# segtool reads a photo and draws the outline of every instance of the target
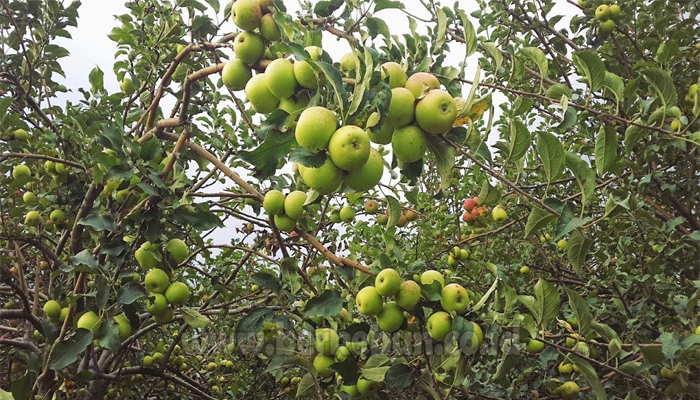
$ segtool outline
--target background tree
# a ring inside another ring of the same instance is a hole
[[[628,1],[618,5],[579,0],[579,12],[565,24],[550,0],[478,1],[479,10],[467,16],[461,5],[422,0],[420,13],[409,11],[401,1],[326,0],[304,5],[302,12],[292,16],[281,0],[132,1],[108,36],[119,45],[113,68],[122,92],[107,92],[101,69],[92,69],[81,101],[57,105],[57,96],[68,90],[55,81],[68,51],[54,43],[76,27],[80,3],[0,0],[2,67],[0,74],[1,191],[0,322],[1,396],[17,399],[46,398],[358,398],[629,398],[700,397],[700,333],[697,306],[700,287],[697,148],[700,144],[699,9],[697,2]],[[346,42],[353,51],[335,61],[323,47],[324,37]],[[408,19],[410,32],[398,36],[386,14]],[[458,50],[465,61],[455,66],[445,61]]]

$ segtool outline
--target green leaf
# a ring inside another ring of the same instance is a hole
[[[565,96],[570,99],[572,96],[572,90],[567,86],[563,84],[557,83],[548,88],[545,93],[546,97],[558,100]]]
[[[540,308],[536,298],[532,296],[528,295],[518,295],[517,298],[519,302],[525,306],[529,310],[538,326],[542,318],[542,309]]]
[[[605,390],[595,370],[588,361],[578,356],[569,354],[568,356],[572,363],[577,367],[590,387],[592,392],[597,400],[607,400],[608,398]]]
[[[181,310],[183,317],[184,321],[193,328],[197,329],[206,327],[211,321],[205,316],[199,313],[196,309],[190,308],[182,308]]]
[[[115,232],[117,229],[117,225],[115,221],[110,217],[102,215],[91,215],[80,220],[77,224],[91,227],[94,231],[104,231]]]
[[[330,318],[338,315],[342,309],[344,300],[341,295],[337,290],[325,290],[322,294],[311,299],[307,303],[303,314],[308,317],[319,316],[326,318]]]
[[[672,39],[664,42],[661,42],[657,50],[657,52],[654,58],[657,62],[662,64],[668,62],[678,53],[679,49],[679,45],[677,41]]]
[[[445,37],[447,25],[447,16],[442,8],[437,8],[436,13],[438,23],[437,25],[435,39],[435,44],[433,50],[433,54],[438,54],[445,42]]]
[[[557,137],[550,133],[545,131],[537,132],[536,146],[537,144],[537,151],[543,164],[543,166],[548,183],[550,183],[556,179],[562,172],[565,166],[565,152],[562,143]]]
[[[606,172],[610,171],[616,160],[618,155],[618,149],[617,136],[614,128],[606,128],[603,124],[596,135],[595,148],[595,162],[598,173],[600,176],[604,176]]]
[[[577,230],[568,241],[567,250],[567,256],[576,273],[580,273],[580,268],[585,262],[585,260],[593,244],[593,241],[585,237],[581,231]]]
[[[300,398],[300,397],[309,395],[316,392],[316,378],[310,373],[306,373],[302,378],[298,385],[296,393],[296,398]]]
[[[582,203],[584,207],[594,194],[595,186],[595,171],[589,167],[590,166],[576,154],[571,152],[566,152],[565,158],[567,167],[572,171],[582,193]]]
[[[592,220],[589,216],[583,219],[578,218],[574,214],[574,206],[570,203],[566,203],[557,221],[557,225],[554,238],[555,241],[561,239],[570,232],[586,224]]]
[[[49,365],[52,370],[57,371],[67,367],[72,364],[77,360],[79,354],[83,352],[93,341],[93,334],[90,330],[82,329],[78,329],[76,333],[71,337],[56,344],[51,354]]]
[[[119,336],[119,327],[116,322],[112,318],[102,322],[98,334],[97,338],[101,347],[103,347],[109,350],[114,353],[118,351],[120,347],[121,343]]]
[[[455,150],[445,142],[443,140],[439,140],[435,135],[427,135],[428,142],[428,148],[435,158],[436,162],[437,171],[441,179],[440,190],[449,187],[451,180],[452,170],[455,164]]]
[[[28,371],[19,379],[15,378],[11,380],[11,386],[12,394],[8,394],[10,399],[19,400],[30,400],[32,397],[32,389],[36,380],[36,373],[32,371]],[[0,396],[1,398],[5,396]]]
[[[517,347],[512,345],[512,341],[508,340],[509,341],[504,341],[502,348],[503,355],[502,356],[493,378],[494,381],[500,381],[506,378],[507,374],[517,365],[521,358],[518,351]]]
[[[535,290],[535,296],[538,306],[542,311],[541,320],[541,324],[544,325],[549,321],[555,318],[559,310],[560,302],[560,296],[555,286],[545,280],[540,278],[534,288]]]
[[[91,92],[95,94],[98,93],[104,92],[104,84],[103,82],[104,78],[104,74],[102,70],[97,66],[92,69],[89,75],[88,79],[91,86]]]
[[[473,25],[466,14],[462,10],[458,9],[457,12],[460,18],[461,23],[464,30],[464,37],[466,45],[466,57],[472,55],[477,49],[477,37],[475,29]],[[500,67],[500,63],[497,59],[497,63]],[[498,53],[500,54],[500,50]],[[502,61],[502,54],[501,59]],[[496,56],[493,57],[496,58]]]
[[[367,18],[366,22],[370,35],[374,39],[380,34],[387,38],[391,37],[388,25],[384,20],[380,18],[371,17]]]
[[[496,64],[495,68],[496,71],[500,69],[502,65],[503,60],[503,56],[500,51],[493,42],[483,42],[482,45],[486,51],[494,60]]]
[[[294,135],[288,132],[284,133],[277,131],[271,131],[266,136],[264,141],[255,149],[251,151],[242,151],[238,152],[239,157],[254,166],[256,170],[255,175],[260,178],[267,178],[275,173],[279,160],[287,156],[296,142]]]
[[[636,125],[629,125],[625,132],[625,150],[627,154],[631,154],[635,145],[641,140],[644,136],[649,134],[649,131],[642,128]],[[634,122],[638,124],[643,124],[642,118],[637,118]]]
[[[203,0],[207,3],[212,7],[215,13],[218,13],[220,9],[220,4],[218,0]]]
[[[15,400],[12,394],[1,389],[0,390],[0,400]]]
[[[342,77],[337,68],[332,65],[325,62],[318,61],[315,63],[322,71],[327,79],[327,83],[330,84],[334,91],[336,98],[337,104],[340,109],[341,114],[344,115],[344,111],[347,107],[348,98],[348,94],[342,82]]]
[[[488,180],[486,178],[483,183],[480,191],[478,196],[480,205],[493,205],[499,202],[502,195],[500,191],[495,187],[491,186]]]
[[[276,292],[278,292],[281,290],[281,286],[276,277],[270,273],[264,272],[258,272],[253,274],[250,278],[252,282],[262,287],[265,287],[271,289]]]
[[[665,357],[671,361],[675,360],[677,353],[681,350],[680,337],[677,332],[663,332],[656,341],[657,342],[662,344],[662,351]]]
[[[591,93],[598,91],[602,88],[605,78],[606,67],[596,52],[591,50],[585,50],[574,53],[573,58],[574,64],[576,65],[578,72],[586,78],[589,88]]]
[[[402,1],[396,0],[381,0],[377,2],[375,6],[374,13],[384,9],[392,9],[390,8],[399,9],[404,9],[405,7]]]
[[[548,71],[548,61],[543,51],[536,47],[526,47],[521,49],[521,53],[533,61],[537,66],[539,70],[541,76],[540,83],[542,85]]]
[[[642,71],[644,78],[654,90],[661,100],[664,105],[668,107],[675,105],[677,102],[677,92],[673,80],[667,71],[656,68],[653,68]]]
[[[527,127],[521,122],[516,120],[512,120],[510,126],[510,138],[508,146],[508,160],[513,161],[517,161],[525,155],[530,145],[531,137]]]
[[[135,301],[146,296],[148,294],[144,287],[140,283],[130,282],[128,284],[122,285],[117,296],[117,301],[122,304],[131,304]]]
[[[526,223],[525,230],[524,238],[526,239],[531,236],[535,232],[547,226],[551,222],[556,219],[556,216],[548,211],[543,209],[539,207],[533,207],[529,216]]]
[[[604,87],[611,91],[614,95],[616,99],[616,106],[619,111],[619,104],[624,95],[624,84],[623,80],[619,76],[615,74],[610,72],[605,72]]]
[[[365,379],[376,382],[380,382],[384,381],[385,376],[390,367],[389,365],[391,362],[390,358],[386,355],[382,354],[375,354],[370,357],[367,361],[362,369],[362,375]]]
[[[399,220],[401,215],[402,208],[400,202],[394,197],[389,195],[385,197],[387,201],[388,205],[388,215],[389,219],[386,228],[388,230],[395,226]]]
[[[579,332],[585,335],[591,328],[591,315],[589,310],[589,306],[583,297],[578,293],[568,288],[564,288],[568,296],[570,306],[578,322]]]
[[[264,319],[272,312],[269,308],[257,308],[242,318],[240,320],[236,326],[234,340],[237,346],[239,345],[244,341],[258,333],[262,328]]]
[[[386,372],[384,382],[391,388],[398,389],[405,388],[411,386],[413,379],[411,373],[411,369],[408,365],[401,363],[394,365],[390,367],[388,371]]]

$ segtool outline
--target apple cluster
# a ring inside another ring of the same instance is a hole
[[[285,196],[280,190],[270,190],[265,194],[263,202],[263,207],[269,215],[273,218],[275,226],[280,230],[286,232],[290,232],[294,230],[297,224],[297,220],[303,217],[304,213],[304,208],[307,198],[307,194],[301,191],[294,191]]]
[[[39,226],[43,221],[40,210],[36,209],[40,206],[38,198],[34,192],[27,190],[22,196],[23,203],[30,207],[35,208],[30,210],[26,213],[24,224],[27,226]],[[45,170],[51,174],[64,179],[70,173],[70,166],[60,163],[56,163],[48,159],[44,165]],[[14,180],[29,180],[32,176],[32,172],[28,165],[20,164],[14,167],[11,174]],[[58,226],[63,225],[66,221],[66,214],[62,209],[56,208],[50,212],[48,222],[54,226]],[[18,132],[27,132],[22,129],[17,129],[14,134],[16,138]],[[29,190],[33,182],[26,182],[26,186]],[[18,196],[22,192],[17,192]]]
[[[616,4],[610,5],[605,4],[601,4],[595,11],[595,18],[599,21],[600,25],[600,31],[602,35],[607,35],[613,32],[616,26],[616,22],[621,18],[621,10],[620,6]]]

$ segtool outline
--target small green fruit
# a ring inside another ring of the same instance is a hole
[[[28,177],[32,176],[31,175],[31,170],[25,165],[18,165],[13,168],[12,175],[13,179],[18,179]]]
[[[265,195],[263,202],[263,207],[269,215],[276,215],[282,213],[284,209],[285,196],[281,191],[277,190],[269,190]]]
[[[168,274],[162,269],[155,268],[150,271],[147,274],[144,281],[144,285],[149,292],[163,294],[170,284]]]
[[[26,192],[23,196],[23,202],[28,205],[31,205],[36,204],[37,200],[37,196],[32,192]]]
[[[61,312],[61,307],[59,303],[54,300],[50,300],[45,303],[43,310],[45,314],[49,319],[53,320],[57,320]]]
[[[340,217],[343,222],[348,223],[353,221],[355,217],[355,209],[350,206],[344,206],[340,211]]]

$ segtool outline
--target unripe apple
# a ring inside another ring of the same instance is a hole
[[[698,326],[697,326],[694,332],[696,335],[700,335],[700,325]]]
[[[79,318],[77,322],[77,328],[82,329],[86,329],[92,331],[94,335],[98,332],[102,322],[98,315],[92,311],[88,311]]]
[[[314,346],[317,352],[320,354],[328,356],[334,355],[339,346],[339,337],[336,331],[332,329],[328,328],[320,328],[315,330],[315,342]]]
[[[168,306],[163,313],[154,315],[152,317],[154,321],[157,325],[165,325],[172,321],[174,316],[174,312],[172,308]]]
[[[603,35],[607,35],[613,32],[615,28],[615,22],[612,20],[605,20],[600,23],[600,33]]]
[[[564,382],[560,388],[560,393],[564,400],[572,400],[578,398],[579,394],[579,387],[574,381]]]
[[[334,371],[330,370],[329,367],[335,363],[335,358],[321,354],[319,354],[313,359],[313,364],[314,368],[319,375],[323,378],[327,378],[333,375]]]
[[[422,72],[418,72],[410,76],[407,80],[405,86],[413,94],[416,99],[419,99],[424,92],[426,93],[431,90],[440,88],[440,83],[438,79],[433,75],[429,73]]]
[[[275,225],[279,230],[287,233],[291,232],[295,229],[296,225],[296,220],[289,217],[289,216],[283,214],[279,214],[274,216],[274,221]]]
[[[243,62],[239,59],[232,59],[226,63],[221,73],[222,81],[228,88],[234,91],[239,91],[244,89],[247,83],[253,76],[250,68]]]
[[[612,20],[617,21],[621,18],[621,9],[619,5],[615,4],[609,6],[609,16]]]
[[[56,164],[54,161],[48,160],[44,163],[44,168],[46,172],[53,174],[57,173],[55,168]]]
[[[302,165],[299,165],[299,173],[303,181],[310,187],[322,194],[328,194],[334,192],[340,186],[343,181],[343,175],[340,169],[327,156],[326,160],[322,166],[317,168],[306,167]]]
[[[318,79],[312,67],[307,61],[301,60],[297,60],[294,64],[294,74],[297,81],[304,88],[315,90],[318,86]],[[317,61],[323,51],[320,47],[314,46],[309,46],[304,49],[309,53],[311,60]]]
[[[392,137],[394,132],[396,128],[392,122],[387,118],[379,128],[375,127],[371,128],[366,131],[369,138],[373,143],[382,144],[387,144],[391,143]]]
[[[420,100],[416,106],[415,113],[416,121],[421,128],[426,132],[430,134],[444,134],[452,128],[457,118],[457,109],[453,98],[448,92],[438,89],[432,89],[424,98]]]
[[[269,89],[267,82],[268,80],[265,73],[256,75],[248,81],[245,87],[245,93],[248,100],[251,104],[256,112],[264,114],[269,114],[278,108],[279,104],[279,100]]]
[[[370,141],[363,129],[352,125],[346,125],[335,131],[328,142],[329,155],[333,163],[339,168],[348,171],[354,171],[359,169],[364,166],[368,159],[370,154]]]
[[[231,9],[231,16],[234,23],[241,29],[245,31],[252,31],[260,25],[262,13],[258,0],[236,0]]]
[[[413,121],[415,113],[415,98],[411,92],[411,91],[403,87],[396,87],[392,90],[392,94],[386,118],[395,127],[401,127],[409,124]]]
[[[364,315],[376,315],[381,311],[382,307],[382,298],[381,296],[374,287],[369,286],[360,290],[357,295],[355,302],[359,312]]]
[[[182,306],[189,300],[190,296],[190,292],[189,287],[185,284],[181,282],[175,282],[170,284],[165,291],[165,296],[168,302],[174,306]]]
[[[66,176],[70,173],[71,167],[65,164],[61,163],[56,163],[55,166],[55,170],[58,175],[61,176],[65,177]]]
[[[61,307],[59,303],[54,300],[50,300],[45,303],[43,310],[48,319],[54,320],[57,320],[61,312]]]
[[[566,250],[568,243],[566,240],[562,239],[557,242],[557,250],[560,252],[562,252]]]
[[[373,200],[367,200],[364,204],[364,209],[367,214],[376,214],[379,208],[379,204],[377,201]]]
[[[13,133],[13,139],[19,141],[25,141],[29,140],[30,135],[29,134],[25,129],[19,128],[20,129],[16,129]]]
[[[379,272],[376,277],[375,282],[375,287],[377,291],[381,296],[385,297],[389,297],[395,295],[399,291],[401,283],[401,279],[399,273],[395,269],[391,268],[386,268]]]
[[[263,202],[263,207],[269,215],[276,215],[282,213],[284,209],[284,205],[285,197],[281,191],[277,190],[269,190],[265,195]]]
[[[469,296],[465,288],[458,284],[453,283],[442,288],[440,304],[446,312],[454,311],[458,314],[463,313],[468,308],[470,301]]]
[[[353,207],[349,206],[342,207],[339,213],[342,222],[348,223],[353,221],[355,217],[355,211]]]
[[[327,147],[331,138],[336,131],[337,125],[335,114],[331,111],[323,107],[317,106],[305,109],[300,116],[295,131],[295,137],[300,146],[313,150]]]
[[[357,387],[360,394],[369,398],[371,397],[379,391],[382,385],[378,382],[371,381],[361,378],[357,382]]]
[[[177,238],[173,238],[168,241],[165,247],[166,250],[174,260],[175,260],[177,264],[180,264],[186,260],[188,256],[189,252],[187,245],[183,240]]]
[[[356,63],[355,61],[356,57],[354,53],[348,53],[341,57],[340,62],[340,71],[347,76],[354,72],[356,68]]]
[[[113,318],[118,325],[119,337],[122,342],[131,336],[132,330],[130,322],[126,315],[122,313]]]
[[[558,367],[558,371],[562,374],[571,374],[573,371],[573,364],[569,363],[561,362]]]
[[[405,212],[406,219],[410,222],[416,220],[418,217],[418,213],[417,213],[413,210],[410,209]]]
[[[382,225],[382,226],[387,224],[388,222],[388,216],[384,214],[382,214],[377,217],[377,224]]]
[[[265,52],[264,39],[256,33],[250,32],[242,32],[236,36],[234,43],[234,52],[237,58],[241,60],[244,63],[250,65],[254,64],[262,58]]]
[[[38,211],[34,210],[32,210],[27,213],[25,217],[25,225],[30,226],[36,226],[40,224],[41,224],[42,220],[41,216]]]
[[[296,190],[290,193],[285,197],[284,202],[284,211],[287,216],[293,219],[297,220],[301,218],[304,214],[304,210],[303,206],[307,199],[307,194],[301,191]]]
[[[527,344],[526,349],[529,353],[536,354],[541,352],[544,348],[545,344],[542,342],[535,339],[530,339]]]
[[[425,133],[420,127],[413,125],[409,125],[397,129],[393,132],[392,141],[392,149],[395,157],[400,161],[407,163],[418,161],[424,156],[428,143]]]
[[[64,223],[66,219],[65,213],[61,210],[60,209],[56,209],[51,212],[49,217],[52,222],[58,225],[60,225]]]
[[[163,270],[158,268],[154,268],[148,272],[145,278],[144,283],[145,288],[150,292],[153,293],[163,294],[170,284],[168,274]]]
[[[388,77],[390,87],[393,88],[403,87],[406,83],[407,77],[403,67],[399,64],[395,62],[387,62],[381,65],[381,75],[382,79],[386,79]]]
[[[429,318],[427,322],[427,329],[428,333],[434,340],[439,341],[444,341],[447,336],[452,330],[452,318],[448,313],[441,311],[432,314]]]
[[[31,170],[25,165],[18,165],[13,168],[12,175],[13,179],[18,179],[28,177],[32,176],[31,175]]]
[[[378,324],[379,328],[387,332],[396,332],[400,328],[404,320],[403,310],[396,302],[392,301],[384,304],[381,311],[376,316],[376,320]]]
[[[298,113],[304,109],[308,106],[310,100],[308,96],[305,92],[301,92],[294,96],[285,99],[281,99],[278,107],[283,110],[290,114]],[[298,119],[297,115],[294,119]]]
[[[262,16],[260,21],[259,30],[262,37],[269,41],[275,41],[281,39],[281,31],[277,23],[274,19],[273,14],[269,13]]]
[[[610,10],[608,5],[604,4],[601,4],[595,11],[595,16],[597,20],[601,21],[605,21],[609,19],[610,15]]]
[[[492,217],[495,222],[499,223],[503,223],[505,222],[507,218],[507,214],[505,210],[502,206],[498,205],[492,210]]]
[[[373,148],[370,148],[369,157],[362,167],[360,168],[346,173],[344,179],[345,184],[350,188],[357,191],[366,191],[371,189],[377,185],[381,180],[384,170],[384,161],[380,153]]]
[[[23,202],[26,204],[31,205],[36,204],[37,200],[37,199],[36,195],[32,192],[26,192],[23,196]]]
[[[158,252],[158,247],[147,241],[146,240],[134,253],[135,258],[143,270],[149,270],[158,266],[160,263]]]
[[[520,271],[521,274],[525,275],[530,273],[530,268],[527,266],[522,266],[519,271]]]
[[[146,311],[152,315],[160,315],[164,313],[168,307],[168,303],[167,300],[163,294],[155,293],[151,293],[148,301],[146,305]]]
[[[124,78],[119,84],[119,86],[123,94],[127,96],[131,96],[136,90],[136,88],[131,78]]]
[[[279,99],[283,99],[293,96],[297,83],[294,72],[293,64],[288,59],[280,58],[272,61],[267,67],[265,71],[267,86],[270,92]]]
[[[673,119],[670,124],[670,127],[671,131],[676,132],[680,131],[681,125],[681,121],[677,119]]]
[[[399,289],[395,296],[396,304],[405,310],[411,310],[417,305],[421,298],[420,287],[415,281],[409,280],[407,281],[401,282]]]

